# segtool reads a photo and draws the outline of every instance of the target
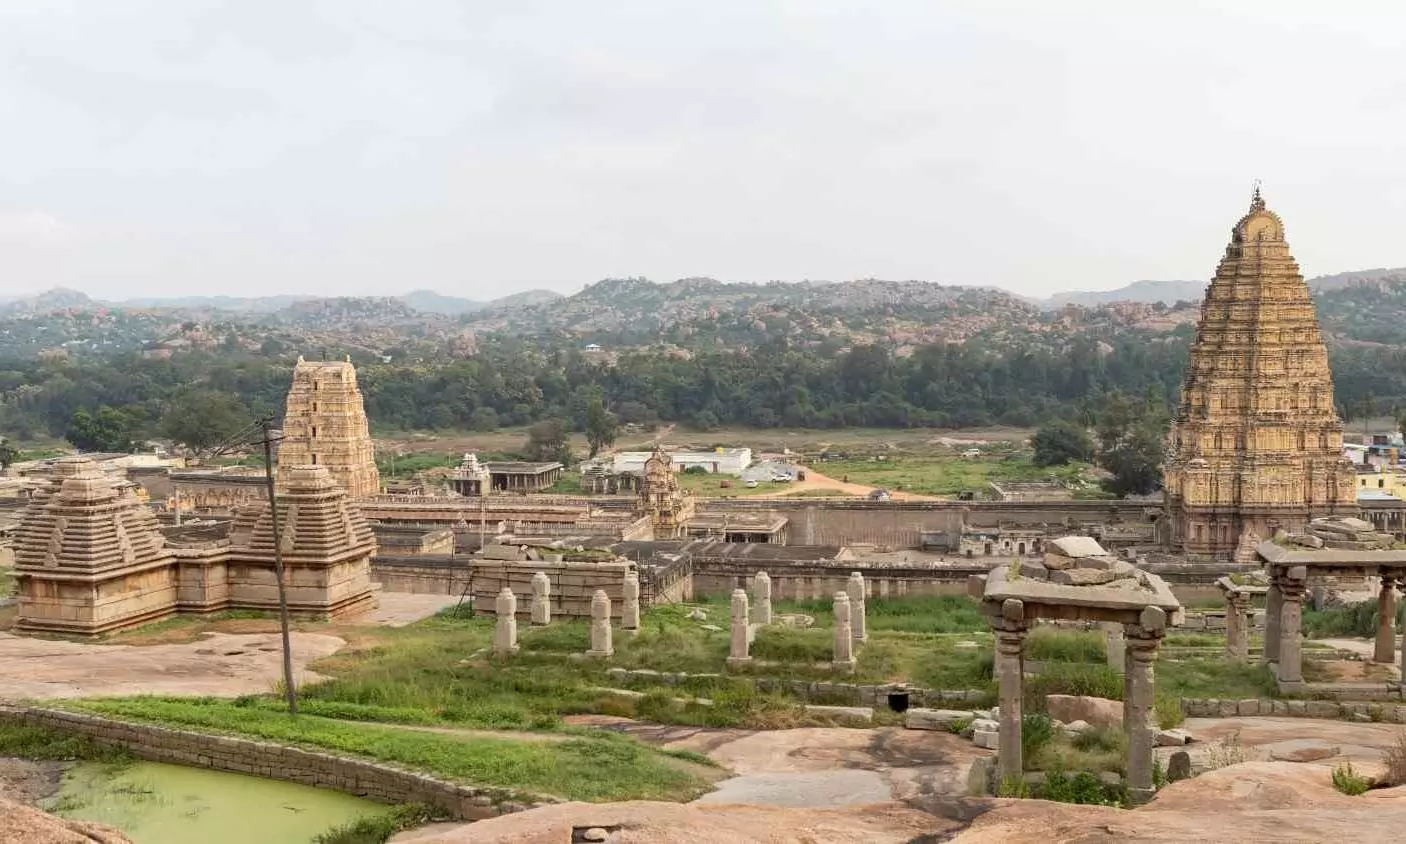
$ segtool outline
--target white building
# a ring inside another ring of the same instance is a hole
[[[738,476],[752,463],[752,452],[750,448],[719,449],[712,451],[679,451],[669,453],[674,471],[680,472],[693,467],[700,467],[710,473],[726,474]],[[613,457],[612,471],[616,473],[628,472],[635,473],[642,472],[645,461],[651,456],[651,452],[617,452]]]

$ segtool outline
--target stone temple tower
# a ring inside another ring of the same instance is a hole
[[[1229,244],[1206,293],[1176,416],[1169,432],[1164,470],[1168,538],[1173,547],[1193,556],[1211,556],[1222,559],[1243,555],[1259,540],[1270,538],[1277,529],[1300,530],[1310,517],[1356,514],[1354,469],[1342,458],[1342,425],[1336,411],[1327,354],[1305,282],[1285,240],[1282,219],[1267,209],[1257,187],[1248,213],[1234,226]]]
[[[361,393],[357,385],[355,369],[349,359],[343,362],[307,361],[300,357],[295,367],[283,425],[283,438],[278,453],[278,486],[286,489],[291,471],[300,466],[323,466],[353,499],[380,493],[380,482]]]

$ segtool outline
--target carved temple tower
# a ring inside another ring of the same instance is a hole
[[[1327,354],[1306,284],[1284,238],[1283,222],[1265,204],[1257,187],[1248,213],[1233,227],[1231,240],[1205,296],[1176,415],[1168,436],[1164,475],[1169,540],[1173,547],[1193,556],[1233,557],[1280,529],[1300,530],[1311,517],[1356,513],[1354,468],[1342,458],[1342,423],[1337,415]]]
[[[644,464],[640,490],[641,510],[650,518],[654,540],[670,540],[686,536],[686,524],[695,515],[695,500],[692,494],[681,489],[673,469],[672,458],[656,444],[654,451]]]
[[[287,401],[282,440],[278,454],[278,485],[286,488],[290,471],[299,466],[325,466],[332,478],[355,499],[380,493],[380,482],[361,393],[357,385],[355,369],[349,359],[342,362],[307,361],[300,357],[295,367]]]

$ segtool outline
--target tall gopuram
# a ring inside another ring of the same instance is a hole
[[[1357,514],[1354,468],[1342,458],[1342,424],[1337,414],[1326,350],[1306,284],[1288,247],[1281,218],[1267,209],[1257,187],[1248,213],[1239,220],[1205,297],[1176,416],[1169,432],[1164,469],[1165,500],[1170,543],[1190,556],[1237,557],[1280,528],[1300,531],[1311,517]]]
[[[341,362],[306,361],[299,356],[287,398],[282,440],[278,454],[278,485],[286,488],[290,471],[299,466],[323,466],[333,478],[354,500],[380,493],[380,482],[361,393],[357,385],[356,371],[349,359]]]

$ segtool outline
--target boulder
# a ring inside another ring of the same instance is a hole
[[[1047,695],[1047,710],[1050,717],[1068,723],[1083,721],[1090,725],[1101,727],[1121,726],[1123,714],[1123,702],[1090,696]]]
[[[1063,726],[1063,730],[1070,735],[1076,735],[1093,728],[1088,722],[1081,720],[1076,720]]]
[[[904,726],[908,729],[950,731],[952,724],[961,721],[971,718],[971,714],[966,711],[942,709],[910,708],[904,714]]]
[[[989,786],[994,759],[993,757],[984,756],[973,759],[967,775],[966,792],[969,796],[985,796],[989,794]]]
[[[1161,730],[1155,737],[1155,744],[1158,746],[1179,746],[1187,744],[1192,741],[1192,737],[1190,733],[1184,730],[1178,729]]]
[[[1178,751],[1171,754],[1168,761],[1166,774],[1168,782],[1173,782],[1189,778],[1192,774],[1190,754],[1186,751]]]

